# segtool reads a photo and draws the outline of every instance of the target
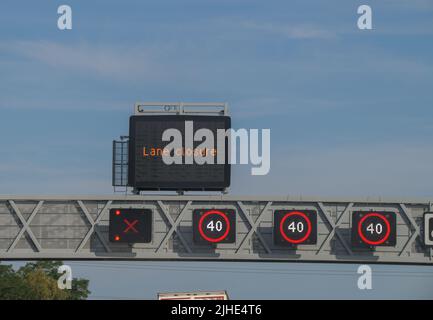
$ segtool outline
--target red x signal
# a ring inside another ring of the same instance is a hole
[[[134,227],[139,221],[137,219],[131,222],[130,222],[126,219],[124,219],[124,221],[127,226],[127,228],[122,232],[126,233],[130,230],[136,233],[138,233],[138,230]]]
[[[113,243],[150,243],[152,240],[152,210],[148,209],[117,208],[116,208],[110,209],[109,232],[109,240]]]

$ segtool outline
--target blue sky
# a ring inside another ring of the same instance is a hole
[[[0,4],[0,131],[1,135],[0,166],[0,194],[107,194],[111,194],[111,140],[127,133],[128,119],[135,101],[224,101],[229,102],[235,128],[271,128],[272,171],[266,177],[251,177],[248,168],[236,166],[232,179],[232,194],[296,194],[326,196],[352,196],[433,197],[433,190],[433,2],[429,0],[332,1],[246,1],[240,0],[198,1],[5,1]],[[57,30],[57,6],[68,3],[73,9],[73,31]],[[357,30],[357,6],[368,3],[373,9],[373,31]]]

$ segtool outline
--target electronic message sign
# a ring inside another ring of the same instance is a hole
[[[110,242],[129,243],[150,243],[152,239],[152,211],[149,209],[111,209],[109,213],[109,238]]]
[[[393,212],[377,211],[357,211],[352,213],[352,246],[355,248],[373,248],[377,246],[396,246],[396,214]]]
[[[316,244],[317,240],[317,212],[313,210],[275,210],[274,215],[274,228],[273,226],[274,242],[277,245],[287,245],[291,246],[303,244]]]
[[[230,165],[228,161],[228,137],[223,138],[222,144],[218,142],[218,131],[223,132],[231,127],[230,117],[224,116],[176,115],[137,115],[130,118],[129,146],[128,157],[129,161],[128,168],[128,185],[139,190],[223,190],[230,185]],[[177,157],[180,161],[167,164],[164,160],[164,156]],[[179,141],[172,132],[180,134],[180,145],[175,148],[170,148],[174,143]],[[206,163],[195,161],[198,156],[207,158]],[[168,141],[163,140],[163,132],[167,133]],[[218,154],[222,160],[218,160]]]
[[[193,211],[193,237],[194,243],[199,244],[233,243],[235,242],[236,236],[236,211],[231,209],[197,209]]]

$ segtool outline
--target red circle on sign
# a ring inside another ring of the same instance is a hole
[[[216,210],[210,210],[203,214],[199,221],[199,231],[201,236],[207,241],[215,243],[224,240],[228,234],[230,230],[230,223],[227,217],[223,212]],[[220,216],[225,220],[227,227],[225,233],[221,236],[217,238],[211,238],[205,235],[202,226],[204,220],[207,216],[211,215],[214,214]]]
[[[366,214],[359,222],[358,225],[358,233],[362,240],[366,243],[370,245],[379,245],[385,242],[388,238],[390,234],[391,227],[389,221],[382,215],[378,213],[374,212]],[[375,217],[379,218],[384,221],[387,228],[387,231],[383,239],[376,241],[374,241],[368,240],[362,232],[362,224],[368,217]]]
[[[311,222],[307,215],[306,215],[302,212],[297,211],[293,211],[288,213],[284,216],[280,222],[280,232],[283,237],[286,241],[291,243],[296,244],[303,242],[308,238],[311,233],[312,229]],[[285,221],[288,217],[292,216],[295,215],[300,216],[306,220],[307,224],[307,232],[305,236],[297,240],[291,238],[286,235],[283,226]]]

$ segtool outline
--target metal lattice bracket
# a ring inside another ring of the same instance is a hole
[[[78,200],[77,202],[80,208],[86,217],[89,224],[90,224],[90,228],[78,247],[77,246],[76,253],[82,250],[90,238],[93,233],[95,233],[99,240],[105,248],[106,252],[110,252],[112,251],[110,247],[98,228],[95,228],[97,225],[108,211],[108,209],[113,201],[107,201],[104,207],[98,215],[96,219],[97,220],[93,220],[87,208],[81,200]]]
[[[338,229],[337,228],[339,224],[339,222],[335,223],[334,222],[331,217],[327,214],[326,210],[322,202],[318,202],[317,204],[320,209],[319,212],[320,212],[322,216],[322,220],[324,220],[323,217],[325,218],[327,223],[328,223],[330,228],[329,229],[328,242],[329,244],[329,239],[335,234],[340,242],[343,246],[349,255],[353,256],[353,253],[346,241],[340,233]],[[350,202],[345,211],[341,214],[340,218],[344,217],[342,216],[346,214],[347,214],[353,205],[352,202],[351,204]],[[323,245],[319,250],[319,252],[323,250]]]
[[[420,239],[421,239],[420,229],[419,227],[414,220],[411,214],[407,208],[405,204],[401,203],[400,205],[401,211],[402,211],[409,222],[409,230],[412,228],[414,230],[410,237],[399,254],[401,256],[405,251],[406,253],[406,249],[410,247],[415,240],[415,239],[419,239],[419,240],[422,246],[423,244]]]
[[[165,206],[161,201],[157,201],[158,206],[161,211],[163,215],[169,222],[170,226],[166,225],[170,228],[168,232],[161,242],[156,251],[156,252],[160,252],[164,246],[165,246],[172,235],[176,234],[182,243],[182,244],[189,254],[192,250],[186,241],[181,233],[179,232],[178,227],[184,215],[187,211],[191,205],[191,201],[188,201],[180,213],[175,222],[172,218],[170,214]]]
[[[27,221],[26,221],[21,212],[13,200],[9,200],[9,203],[17,217],[18,217],[22,225],[22,227],[15,238],[11,245],[6,252],[11,252],[19,241],[26,231],[29,236],[33,246],[35,247],[38,252],[42,251],[42,248],[37,239],[31,230],[29,226],[31,222],[42,206],[45,201],[39,201]]]
[[[256,235],[268,254],[270,254],[271,250],[262,236],[258,231],[257,228],[260,223],[262,217],[265,212],[269,209],[272,204],[272,202],[268,202],[260,213],[255,222],[253,222],[251,217],[247,212],[246,208],[244,206],[241,201],[238,201],[237,203],[240,210],[250,227],[249,231],[241,242],[241,244],[237,250],[236,249],[236,253],[240,253],[242,250],[247,244],[251,238],[253,234],[257,234]]]
[[[329,243],[332,238],[333,238],[334,234],[337,234],[338,238],[345,248],[349,255],[353,255],[352,251],[348,246],[346,242],[338,232],[338,228],[344,219],[350,212],[354,204],[353,203],[349,203],[337,219],[335,224],[333,224],[331,218],[327,215],[324,206],[323,208],[323,204],[319,203],[318,206],[319,204],[320,209],[325,217],[331,228],[328,234],[325,239],[320,246],[319,250],[317,251],[317,255],[318,254],[322,253],[324,249]]]

